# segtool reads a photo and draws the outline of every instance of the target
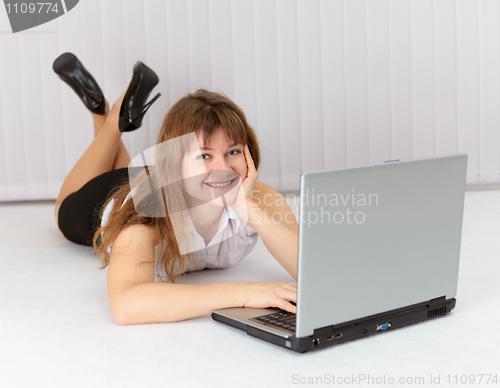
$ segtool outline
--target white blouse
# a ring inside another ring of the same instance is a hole
[[[240,261],[253,250],[258,240],[258,235],[253,228],[243,222],[236,214],[230,206],[226,206],[223,210],[219,223],[219,227],[217,232],[210,242],[206,246],[203,238],[197,231],[190,219],[190,230],[191,236],[195,244],[196,250],[192,252],[193,258],[193,265],[188,261],[185,269],[176,271],[176,275],[185,272],[195,271],[207,268],[209,269],[226,268],[236,264]],[[114,199],[104,210],[101,225],[105,225],[109,217],[113,204]],[[156,265],[156,274],[157,278],[167,279],[166,275],[164,271],[160,266]],[[158,254],[158,248],[154,251]],[[110,251],[110,247],[108,247],[108,254]]]

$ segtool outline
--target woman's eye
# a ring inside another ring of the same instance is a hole
[[[208,159],[209,155],[205,154],[198,156],[198,159],[203,159],[201,160],[207,159],[204,157],[207,157]]]
[[[241,151],[237,150],[233,150],[228,153],[230,155],[234,155],[238,153],[241,153]]]

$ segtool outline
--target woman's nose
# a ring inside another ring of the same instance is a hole
[[[210,168],[210,170],[230,170],[232,169],[228,162],[224,159],[226,158],[221,158],[217,157],[219,158],[214,158],[213,163],[211,163]]]

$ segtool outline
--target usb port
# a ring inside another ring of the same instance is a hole
[[[377,330],[385,330],[391,327],[391,323],[388,322],[383,324],[377,325]]]
[[[330,341],[334,339],[338,339],[342,337],[342,333],[337,333],[339,334],[329,336],[325,339],[328,341]]]

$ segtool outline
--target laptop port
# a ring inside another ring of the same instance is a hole
[[[319,345],[319,338],[315,338],[317,339],[313,339],[313,346],[315,346],[315,347]]]
[[[339,334],[329,336],[325,339],[328,341],[330,341],[334,339],[338,339],[342,337],[342,333],[337,333]]]
[[[382,331],[380,330],[385,330],[391,327],[391,323],[388,322],[383,324],[377,325],[377,330]]]

